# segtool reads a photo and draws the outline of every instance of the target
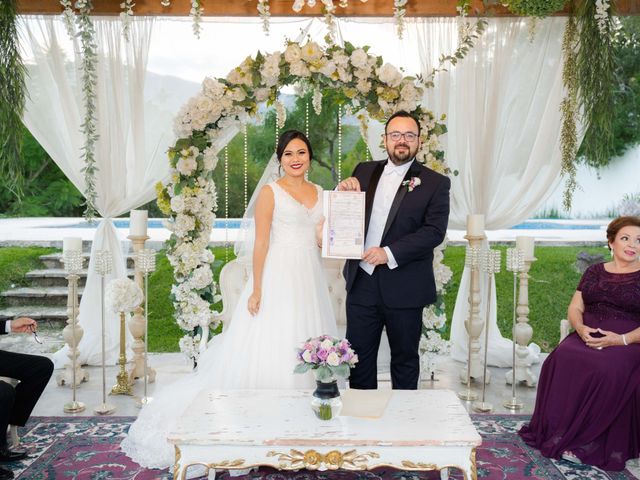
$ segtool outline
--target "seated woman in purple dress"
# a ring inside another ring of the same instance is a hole
[[[591,266],[585,272],[568,308],[568,319],[575,330],[548,357],[542,367],[534,412],[530,423],[522,427],[519,433],[526,443],[538,449],[547,457],[585,463],[607,470],[624,470],[626,460],[639,457],[640,447],[640,218],[627,216],[614,219],[607,228],[608,244],[612,254],[612,261]]]

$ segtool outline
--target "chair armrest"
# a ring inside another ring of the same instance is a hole
[[[562,342],[571,332],[573,330],[570,323],[567,319],[562,319],[560,322],[560,342]]]

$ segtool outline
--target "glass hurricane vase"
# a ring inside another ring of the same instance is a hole
[[[316,388],[311,397],[311,407],[316,416],[321,420],[330,420],[338,416],[342,408],[342,402],[337,382],[334,377],[321,381],[316,378]]]

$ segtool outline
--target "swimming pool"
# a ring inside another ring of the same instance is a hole
[[[599,230],[603,228],[602,224],[594,223],[581,223],[578,221],[567,221],[547,219],[532,219],[513,226],[509,229],[524,230]],[[241,219],[215,219],[213,229],[239,229],[241,224]],[[91,223],[84,221],[75,224],[50,226],[50,228],[96,228],[97,223]],[[162,219],[150,219],[148,222],[148,229],[160,229],[164,228]],[[121,229],[129,229],[129,219],[127,218],[113,220],[115,227]]]

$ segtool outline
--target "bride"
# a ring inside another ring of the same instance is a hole
[[[312,377],[292,374],[297,361],[295,349],[307,338],[324,334],[337,335],[336,325],[317,243],[316,228],[322,218],[322,188],[304,179],[313,156],[310,140],[301,132],[289,129],[280,136],[276,151],[277,161],[275,165],[282,176],[256,190],[254,244],[252,249],[253,274],[245,286],[228,328],[212,339],[207,350],[199,358],[197,371],[156,391],[153,402],[145,406],[120,446],[127,455],[142,466],[150,468],[162,468],[174,464],[174,450],[165,438],[183,412],[201,390],[210,388],[231,389],[285,389],[312,388]],[[262,179],[269,178],[268,166]]]

